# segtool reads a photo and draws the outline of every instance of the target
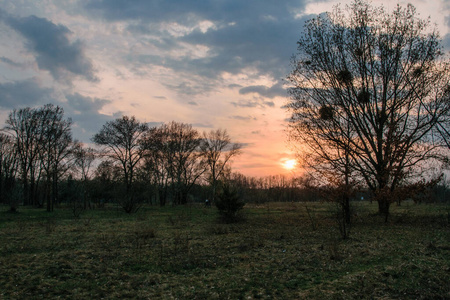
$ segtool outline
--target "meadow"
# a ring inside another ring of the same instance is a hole
[[[70,209],[61,207],[50,213],[37,209],[20,207],[19,213],[6,213],[7,207],[0,207],[0,299],[255,299],[450,299],[450,206],[446,204],[417,204],[405,202],[400,206],[393,205],[389,222],[376,214],[377,203],[358,202],[353,204],[353,221],[348,239],[342,240],[335,217],[336,207],[330,203],[267,203],[259,206],[247,204],[243,210],[243,218],[239,223],[228,224],[218,221],[218,210],[197,205],[166,207],[147,206],[142,208],[135,214],[126,214],[116,207],[84,211],[79,218],[74,218]]]

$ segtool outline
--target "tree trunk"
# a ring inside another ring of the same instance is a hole
[[[29,190],[29,203],[35,207],[39,207],[39,204],[37,200],[35,189],[35,180],[33,176],[32,176],[30,181]]]
[[[378,199],[379,214],[385,216],[385,222],[387,222],[389,214],[389,212],[390,202],[386,199]]]
[[[350,198],[348,195],[344,195],[343,200],[343,207],[344,219],[346,224],[350,224],[351,223],[350,206]]]
[[[55,170],[53,175],[52,186],[52,196],[51,207],[51,211],[54,211],[54,206],[56,202],[57,204],[58,198],[58,180],[57,171]]]
[[[159,199],[160,205],[161,207],[165,206],[166,202],[166,189],[159,189]]]
[[[28,180],[25,175],[25,177],[22,178],[23,186],[23,203],[25,206],[30,205],[32,204],[30,200],[31,199],[30,197],[29,184]]]
[[[45,195],[45,200],[47,204],[47,212],[51,212],[51,203],[50,186],[50,179],[48,176],[47,179],[45,183],[45,189],[44,187]]]

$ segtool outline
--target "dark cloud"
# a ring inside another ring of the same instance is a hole
[[[168,99],[164,96],[154,96],[153,98],[163,100],[165,100]]]
[[[14,67],[21,67],[24,66],[20,63],[18,63],[6,57],[0,57],[0,61],[6,64],[10,65]]]
[[[281,97],[285,97],[287,96],[287,92],[285,88],[284,89],[281,83],[278,83],[270,87],[260,85],[256,86],[250,86],[242,88],[239,91],[240,94],[244,94],[255,93],[260,95],[261,96],[269,98],[273,98],[278,96]]]
[[[443,38],[443,44],[442,42],[444,49],[446,49],[448,54],[450,51],[450,33],[446,34]]]
[[[211,124],[207,123],[208,124],[202,123],[193,123],[192,126],[196,128],[213,128],[215,127]]]
[[[267,101],[261,100],[263,101],[249,100],[241,100],[237,102],[231,102],[232,105],[236,107],[250,108],[259,107],[263,108],[266,107],[274,107],[275,104],[271,101]]]
[[[273,164],[269,163],[244,163],[240,165],[241,168],[250,169],[256,168],[261,169],[273,167]],[[250,156],[254,157],[258,157],[259,156],[253,155]]]
[[[158,127],[162,125],[163,124],[165,123],[163,122],[146,122],[147,125],[151,128]]]
[[[247,148],[255,145],[253,144],[255,143],[239,143],[239,145],[243,148]]]
[[[244,1],[238,0],[217,1],[211,0],[199,1],[173,0],[169,1],[151,0],[135,0],[131,2],[127,0],[88,0],[84,2],[86,10],[100,16],[109,21],[136,20],[140,21],[145,24],[151,23],[174,22],[187,26],[193,26],[200,20],[207,20],[221,24],[227,24],[239,21],[248,21],[252,24],[254,21],[269,20],[276,20],[282,18],[287,19],[292,17],[294,12],[298,11],[305,6],[308,1],[295,0],[273,1],[248,0]],[[142,24],[137,26],[142,29]]]
[[[188,104],[194,106],[198,106],[198,103],[194,101],[189,101]]]
[[[0,84],[0,107],[4,109],[11,109],[23,107],[32,107],[41,106],[50,103],[63,107],[65,112],[65,117],[73,119],[74,125],[72,126],[74,138],[78,139],[84,142],[89,142],[90,138],[99,130],[104,123],[120,116],[121,112],[119,112],[115,115],[111,116],[105,115],[98,112],[107,104],[111,102],[109,100],[82,96],[78,93],[66,95],[67,102],[60,101],[53,97],[54,92],[52,89],[41,87],[38,81],[34,78],[21,81]]]
[[[65,96],[68,101],[68,105],[72,108],[75,113],[80,113],[93,112],[91,111],[98,112],[101,108],[102,110],[103,106],[112,102],[109,100],[97,98],[85,97],[78,93],[74,93],[76,94],[72,94]]]
[[[193,81],[189,82],[185,81],[186,82],[181,82],[180,84],[174,85],[167,83],[163,84],[171,90],[175,90],[177,93],[190,96],[206,93],[212,90],[214,86],[209,82],[197,82]]]
[[[264,20],[259,22],[248,20],[238,22],[232,26],[226,26],[217,30],[211,30],[204,33],[199,30],[197,30],[181,38],[185,42],[196,45],[198,44],[206,46],[211,49],[213,56],[197,60],[184,61],[184,63],[188,63],[189,67],[202,72],[206,72],[207,77],[213,77],[221,74],[221,72],[228,72],[234,74],[240,73],[246,68],[251,67],[257,70],[259,75],[269,75],[278,80],[285,77],[287,73],[289,65],[289,59],[296,50],[296,42],[298,39],[298,32],[301,27],[302,21],[291,18],[287,15],[277,20]]]
[[[65,25],[57,25],[46,19],[34,16],[34,15],[22,18],[12,16],[2,12],[0,17],[4,22],[23,36],[26,40],[25,47],[35,55],[36,61],[40,69],[47,70],[51,73],[54,78],[60,81],[69,81],[74,77],[81,77],[90,81],[94,81],[98,80],[95,76],[92,62],[85,56],[83,43],[79,40],[71,42],[69,39],[71,32]]]
[[[0,106],[4,108],[10,109],[22,106],[31,106],[40,105],[53,101],[51,96],[52,90],[47,88],[42,88],[37,80],[33,78],[25,80],[12,82],[8,83],[0,83]]]
[[[67,103],[64,103],[65,110],[68,117],[71,117],[74,123],[73,129],[75,138],[79,139],[84,142],[88,142],[93,135],[98,132],[105,123],[121,116],[121,111],[113,115],[114,116],[105,115],[99,112],[103,107],[105,105],[112,101],[105,99],[87,97],[78,93],[72,94],[66,95]]]
[[[250,116],[242,116],[237,115],[229,117],[231,119],[243,121],[251,121],[258,120],[254,117]]]
[[[205,81],[212,84],[213,88],[217,86],[216,80],[225,72],[236,74],[242,73],[245,68],[251,68],[257,71],[256,77],[260,75],[269,75],[278,80],[285,77],[289,69],[289,59],[296,50],[296,43],[305,18],[295,18],[295,12],[299,12],[304,6],[306,1],[287,0],[283,1],[266,1],[250,0],[206,1],[196,2],[180,0],[169,1],[147,0],[128,1],[124,0],[109,1],[105,0],[87,0],[86,7],[89,12],[100,16],[109,21],[133,20],[133,24],[127,28],[142,35],[146,33],[158,37],[148,42],[163,51],[175,49],[183,49],[186,45],[197,46],[205,46],[209,51],[206,57],[194,58],[189,55],[174,57],[161,57],[153,55],[129,58],[139,64],[146,63],[152,65],[162,66],[181,72],[197,75],[204,79],[198,80],[205,84],[198,89],[177,89],[178,94],[193,94],[206,91],[211,87]],[[191,28],[179,36],[174,36],[163,29],[157,24],[172,24],[175,23]],[[211,21],[215,25],[207,29],[198,28],[199,21]],[[275,91],[269,90],[269,95],[273,98]]]

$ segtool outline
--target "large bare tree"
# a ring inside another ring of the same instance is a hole
[[[123,117],[106,123],[97,134],[93,136],[92,141],[97,144],[104,147],[103,154],[114,162],[119,164],[123,173],[123,179],[125,186],[125,198],[120,200],[122,206],[127,213],[134,212],[138,207],[138,203],[133,194],[133,182],[137,165],[142,158],[144,150],[141,141],[145,133],[148,129],[148,125],[140,122],[134,117],[123,116]]]
[[[17,151],[14,141],[12,137],[3,133],[0,133],[0,203],[9,204],[11,212],[16,212],[19,200],[17,196],[14,193],[16,182],[16,177],[18,164]]]
[[[181,123],[173,121],[167,124],[163,124],[160,128],[163,139],[161,150],[163,151],[168,173],[172,184],[173,197],[174,204],[186,204],[188,199],[188,193],[198,179],[206,170],[202,159],[199,146],[201,141],[199,132],[193,128],[190,124]]]
[[[160,206],[165,206],[169,189],[169,181],[171,169],[166,160],[167,154],[165,145],[167,136],[162,127],[152,127],[146,134],[143,143],[143,147],[146,148],[142,170],[143,175],[148,183],[155,186],[157,189]]]
[[[438,33],[430,25],[429,21],[418,19],[414,6],[398,7],[391,13],[386,13],[382,7],[374,7],[364,0],[356,0],[343,11],[338,6],[330,13],[317,16],[306,23],[304,32],[298,43],[298,53],[293,59],[293,69],[288,78],[292,85],[290,92],[292,100],[287,106],[292,114],[290,126],[292,139],[306,146],[314,159],[331,170],[341,173],[347,167],[364,181],[379,204],[379,212],[388,216],[390,205],[398,194],[398,189],[405,185],[422,170],[425,162],[437,156],[436,146],[433,141],[431,132],[448,117],[449,103],[441,94],[449,85],[449,61],[444,59]]]
[[[58,185],[59,177],[66,172],[69,166],[69,162],[73,148],[72,131],[71,133],[72,119],[64,119],[64,111],[62,107],[48,104],[38,110],[42,133],[41,148],[39,153],[40,165],[45,175],[45,196],[47,204],[47,211],[53,211],[58,195]]]
[[[174,204],[186,204],[188,200],[188,195],[190,190],[206,169],[200,149],[201,137],[198,131],[192,128],[192,125],[173,121],[150,130],[146,138],[145,147],[147,150],[146,161],[149,169],[153,174],[155,182],[159,187],[160,204],[164,206],[170,190],[172,193],[173,198],[172,200]]]
[[[26,205],[38,205],[36,192],[37,190],[37,185],[40,174],[39,163],[39,155],[41,151],[43,135],[39,110],[35,108],[26,107],[28,108],[15,109],[10,113],[6,122],[5,130],[13,136],[14,142],[16,148],[21,179],[24,195],[23,203]]]
[[[227,165],[233,157],[239,155],[241,152],[241,144],[232,142],[230,137],[226,130],[219,129],[215,130],[211,130],[209,133],[203,132],[203,139],[201,145],[201,151],[206,160],[207,166],[208,164],[210,174],[209,179],[212,189],[212,201],[214,202],[218,182],[221,177],[223,177]]]
[[[81,183],[83,203],[83,210],[87,209],[88,205],[87,184],[90,178],[90,174],[93,163],[96,158],[96,153],[95,149],[89,147],[85,147],[79,142],[74,148],[73,152],[75,160],[74,164],[78,167],[81,177]]]

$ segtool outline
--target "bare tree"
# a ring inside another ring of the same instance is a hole
[[[47,211],[53,211],[58,195],[58,183],[59,177],[67,171],[68,164],[64,164],[64,161],[69,159],[72,152],[73,145],[71,128],[72,124],[71,119],[64,119],[64,111],[62,107],[52,105],[51,103],[38,110],[41,122],[42,139],[41,142],[41,150],[39,154],[41,165],[46,177],[45,186],[45,194],[47,205]]]
[[[153,169],[160,185],[160,203],[164,204],[169,186],[173,195],[173,204],[186,204],[189,192],[195,183],[206,170],[205,165],[200,150],[200,135],[197,130],[193,129],[191,125],[177,122],[171,122],[162,125],[154,130],[148,138],[145,144],[153,164]]]
[[[40,115],[38,109],[28,107],[17,110],[15,109],[10,113],[6,122],[5,130],[13,136],[15,145],[17,149],[17,155],[19,162],[19,167],[21,179],[23,185],[24,197],[24,205],[38,205],[36,192],[40,176],[39,159],[39,155],[41,151],[43,136]]]
[[[160,128],[154,127],[147,132],[143,141],[143,147],[146,148],[142,170],[146,181],[151,184],[156,186],[158,191],[158,197],[160,206],[165,206],[169,188],[169,181],[171,169],[166,160],[167,153],[164,152],[167,137],[166,133]]]
[[[189,124],[174,122],[168,124],[162,125],[161,129],[166,136],[166,140],[163,148],[166,155],[168,170],[171,178],[174,195],[174,204],[186,204],[188,193],[197,180],[206,170],[203,163],[199,149],[200,143],[200,135],[198,131],[194,129]]]
[[[219,179],[223,176],[227,165],[233,157],[239,155],[241,152],[241,144],[237,143],[232,143],[231,139],[226,130],[219,129],[215,130],[211,130],[209,133],[203,132],[203,139],[200,147],[203,155],[209,168],[210,174],[209,182],[210,182],[212,189],[212,202],[214,202],[216,194],[216,191]]]
[[[17,153],[17,149],[11,136],[1,133],[0,134],[0,202],[9,204],[11,212],[17,212],[18,203],[18,197],[14,193],[16,182],[16,177],[18,162]]]
[[[138,204],[133,194],[133,182],[137,165],[143,156],[144,149],[142,146],[141,140],[148,129],[148,124],[138,122],[134,117],[122,116],[124,117],[106,123],[101,129],[92,139],[94,143],[104,147],[104,155],[108,157],[113,161],[119,164],[123,172],[123,179],[125,186],[125,199],[121,199],[121,205],[127,213],[135,212],[138,208]]]
[[[74,150],[75,164],[79,169],[81,177],[81,183],[83,203],[83,209],[86,210],[88,206],[87,184],[90,178],[90,171],[93,163],[96,158],[96,153],[95,149],[88,147],[84,148],[82,144],[77,144]],[[89,206],[90,208],[90,203]]]
[[[450,120],[448,119],[438,123],[435,129],[436,134],[436,138],[442,145],[444,149],[450,150]],[[436,97],[442,99],[448,103],[450,103],[450,85],[448,85],[448,77],[443,77],[440,79],[444,82],[444,87],[447,82],[447,86],[443,88],[439,88],[436,92]]]
[[[329,169],[342,173],[348,161],[352,171],[362,178],[372,192],[379,205],[379,212],[387,217],[397,189],[405,185],[418,175],[424,162],[436,157],[436,146],[432,139],[432,130],[449,115],[449,103],[435,93],[449,87],[449,62],[443,59],[438,33],[430,28],[429,22],[417,18],[415,9],[411,4],[404,8],[398,6],[390,15],[381,7],[373,7],[363,0],[356,0],[343,12],[338,6],[330,13],[316,17],[307,22],[304,33],[298,42],[298,54],[293,59],[293,70],[287,79],[294,85],[290,90],[292,101],[287,106],[292,114],[291,127],[293,140],[305,144],[314,156],[322,159]],[[338,166],[333,165],[341,160]]]

